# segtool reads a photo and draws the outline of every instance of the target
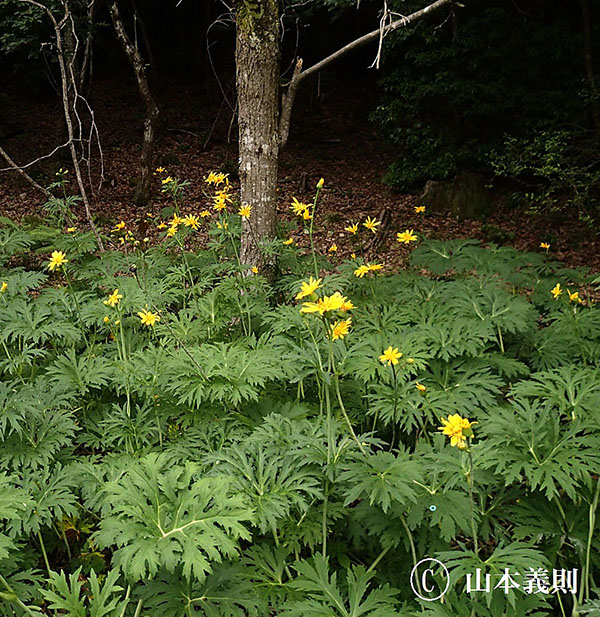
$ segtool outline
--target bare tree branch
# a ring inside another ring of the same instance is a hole
[[[97,229],[93,221],[90,204],[81,172],[79,161],[75,147],[75,136],[73,123],[71,115],[71,105],[68,91],[71,87],[76,94],[77,91],[75,77],[72,71],[68,73],[65,58],[62,34],[62,28],[71,18],[70,10],[65,0],[62,0],[64,14],[59,22],[48,8],[36,0],[19,0],[20,2],[37,7],[45,13],[51,22],[55,32],[57,51],[57,56],[61,78],[61,87],[63,107],[68,136],[68,143],[72,161],[79,189],[84,206],[86,217],[100,250],[104,250],[103,244]]]
[[[2,147],[0,147],[0,154],[7,162],[10,166],[9,168],[5,168],[0,170],[1,171],[13,170],[17,172],[30,184],[35,188],[40,191],[49,199],[52,197],[52,194],[46,189],[40,185],[28,174],[24,170],[24,168],[18,166],[10,157]]]
[[[303,71],[301,70],[302,62],[299,58],[292,80],[288,83],[287,91],[283,98],[280,117],[279,130],[280,147],[284,146],[288,140],[291,112],[297,90],[301,82],[311,75],[321,70],[331,63],[348,53],[364,45],[376,40],[401,27],[407,26],[448,5],[454,4],[454,0],[438,0],[420,10],[409,15],[393,21],[382,27],[376,29],[351,42],[312,66]]]

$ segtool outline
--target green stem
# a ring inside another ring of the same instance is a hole
[[[589,598],[590,565],[590,557],[593,533],[595,527],[596,511],[600,495],[600,475],[597,480],[597,484],[595,494],[589,509],[589,529],[586,550],[586,557],[584,575],[584,584],[580,590],[579,603],[582,604],[584,600]]]
[[[38,530],[37,534],[40,544],[43,557],[49,577],[51,577],[51,570],[48,559],[45,547],[42,536],[40,530]]]
[[[312,216],[310,225],[309,230],[309,235],[314,268],[315,278],[318,278],[318,269],[316,259],[316,254],[314,246],[313,230],[313,226],[316,212],[316,206],[319,194],[321,189],[318,186],[313,203],[312,210]]]
[[[367,570],[367,573],[372,571],[391,548],[391,546],[388,546],[382,550]]]
[[[473,474],[474,466],[472,454],[470,450],[468,450],[468,455],[469,459],[470,467],[467,478],[468,482],[470,502],[470,522],[471,530],[473,538],[475,554],[478,556],[479,554],[478,539],[476,531],[474,516],[474,506],[475,508],[473,493]]]
[[[417,561],[416,552],[412,535],[411,531],[403,517],[401,517],[400,520],[407,534],[409,542],[413,563],[413,567],[416,567]],[[423,595],[422,594],[419,581],[417,576],[416,581],[417,587],[419,594]]]
[[[27,613],[33,617],[39,617],[39,612],[37,613],[33,612],[30,607],[23,603],[14,590],[3,576],[0,573],[0,581],[6,589],[8,593],[13,597],[9,598],[3,598],[3,599],[14,602]]]

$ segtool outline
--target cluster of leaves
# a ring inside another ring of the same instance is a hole
[[[581,10],[571,11],[550,0],[545,0],[525,8],[498,0],[485,3],[470,3],[447,17],[436,15],[427,27],[400,29],[386,39],[381,85],[384,94],[380,105],[373,114],[373,119],[401,150],[401,156],[388,173],[388,182],[405,190],[421,188],[427,180],[445,180],[466,169],[500,176],[513,187],[520,204],[526,199],[536,211],[575,205],[583,216],[595,212],[599,196],[598,157],[592,115],[594,93],[586,79],[584,55],[584,32],[589,26],[593,57],[597,51],[597,22],[593,8],[589,23],[582,23]],[[418,7],[416,2],[390,2],[390,9],[405,14]]]
[[[22,229],[3,220],[0,242],[0,398],[0,616],[44,614],[117,617],[161,613],[167,617],[267,615],[329,617],[415,615],[551,615],[557,607],[556,597],[497,590],[485,597],[460,594],[467,574],[478,568],[497,577],[506,568],[523,573],[530,568],[578,568],[582,576],[576,597],[564,597],[561,604],[593,612],[600,551],[596,520],[600,461],[600,314],[589,298],[580,304],[550,293],[557,283],[582,291],[590,279],[587,272],[566,269],[546,256],[468,241],[425,241],[412,253],[412,267],[398,274],[354,276],[358,261],[345,262],[323,279],[323,293],[343,292],[353,303],[351,332],[335,340],[325,337],[319,315],[301,313],[295,297],[313,261],[285,246],[280,275],[271,283],[259,275],[245,277],[215,239],[208,250],[193,252],[179,245],[94,254],[90,233],[67,234],[47,228]],[[413,564],[423,556],[438,556],[452,572],[452,587],[443,604],[418,602],[408,583]],[[478,421],[468,452],[453,448],[437,426],[451,413]],[[50,272],[40,263],[52,246],[68,253],[67,267]],[[379,357],[390,344],[403,354],[397,365],[385,365]],[[144,325],[137,314],[146,307],[161,317],[154,325]],[[112,307],[104,301],[117,289],[122,297]]]

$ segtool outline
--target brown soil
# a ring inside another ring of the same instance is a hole
[[[551,254],[571,267],[588,266],[594,271],[600,270],[600,243],[596,235],[578,221],[553,222],[508,208],[498,194],[494,214],[483,229],[481,221],[458,221],[449,217],[417,214],[413,207],[420,204],[416,195],[398,193],[381,182],[389,164],[401,154],[385,142],[366,118],[376,103],[371,88],[328,85],[317,92],[315,83],[305,86],[294,109],[290,139],[280,158],[280,216],[296,230],[291,232],[302,247],[309,244],[301,225],[288,208],[293,195],[301,201],[310,201],[318,179],[324,176],[325,184],[315,223],[317,247],[324,253],[335,243],[338,249],[333,258],[341,260],[359,248],[355,239],[342,229],[351,222],[363,222],[367,216],[379,218],[386,210],[390,219],[382,231],[384,239],[370,257],[386,264],[386,269],[404,263],[411,249],[396,242],[395,232],[413,228],[418,235],[439,238],[472,237],[486,241],[503,238],[503,243],[524,250],[539,251],[540,242],[552,242]],[[179,83],[164,82],[158,93],[161,118],[156,160],[172,176],[191,181],[186,193],[186,211],[197,212],[207,206],[204,178],[211,169],[235,173],[236,151],[236,126],[232,124],[232,83],[222,85],[230,100],[224,101],[219,88],[204,89],[183,86]],[[143,118],[136,89],[127,78],[95,83],[90,100],[95,113],[102,146],[105,182],[93,198],[93,208],[104,231],[122,219],[131,227],[143,220],[147,211],[157,215],[170,201],[161,191],[158,177],[152,203],[143,210],[131,204]],[[52,150],[61,140],[61,110],[58,99],[42,101],[10,92],[22,132],[1,144],[21,165]],[[0,173],[0,212],[16,221],[31,215],[43,216],[43,198],[12,172]],[[58,167],[70,168],[67,160],[54,157],[29,168],[41,184],[50,183]],[[97,185],[101,160],[96,150],[92,162],[92,178]],[[362,237],[371,242],[372,234],[363,228]],[[207,149],[202,148],[210,134]],[[81,228],[86,226],[81,214]]]

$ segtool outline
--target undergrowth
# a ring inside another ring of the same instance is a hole
[[[173,193],[174,207],[168,222],[149,221],[163,231],[160,244],[136,237],[123,222],[113,228],[113,249],[98,255],[92,234],[49,225],[26,229],[0,219],[0,615],[219,617],[276,616],[323,617],[597,615],[600,542],[596,520],[600,483],[600,312],[585,292],[593,281],[588,272],[567,269],[544,253],[527,253],[470,240],[426,240],[407,230],[397,239],[413,246],[410,268],[395,273],[359,257],[343,262],[298,249],[292,240],[274,242],[280,270],[274,281],[238,261],[240,222],[251,210],[232,211],[225,178],[215,174],[214,210],[181,215],[183,183],[165,177],[162,185]],[[441,560],[450,572],[450,588],[441,601],[422,601],[409,583],[413,566],[426,556]],[[491,574],[492,592],[465,593],[466,576]],[[310,234],[315,223],[316,202],[292,205]],[[552,572],[578,570],[578,585],[573,594]],[[524,591],[527,572],[549,577],[548,585]],[[203,225],[209,230],[210,246],[198,251],[193,234]],[[520,573],[520,588],[501,584],[505,572]],[[361,233],[378,231],[372,220]]]

